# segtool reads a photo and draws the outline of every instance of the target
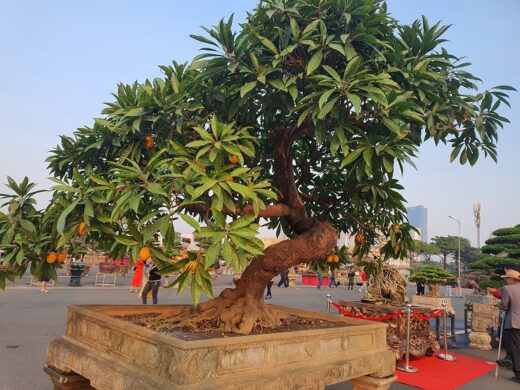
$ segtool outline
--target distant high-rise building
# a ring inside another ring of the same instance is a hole
[[[427,209],[421,205],[416,206],[407,208],[408,219],[410,224],[420,230],[420,238],[422,242],[428,242],[427,214]]]

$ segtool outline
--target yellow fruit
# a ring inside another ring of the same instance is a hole
[[[47,263],[52,264],[56,262],[58,256],[56,252],[49,252],[46,259]]]
[[[145,260],[146,260],[151,257],[151,252],[149,248],[147,247],[142,247],[140,250],[139,255],[140,253],[140,259],[144,261]]]
[[[153,149],[155,147],[155,143],[154,139],[152,135],[148,135],[144,137],[145,143],[145,147],[149,150]]]
[[[78,226],[77,231],[80,236],[84,235],[86,231],[86,224],[85,222],[81,222]]]
[[[357,233],[355,236],[355,240],[354,240],[356,245],[361,245],[365,243],[365,238],[363,234],[361,233]]]
[[[238,162],[239,161],[237,156],[236,155],[232,155],[230,158],[230,160],[231,164],[236,165]]]
[[[66,259],[67,255],[65,252],[62,252],[57,255],[57,259],[58,263],[64,263]]]

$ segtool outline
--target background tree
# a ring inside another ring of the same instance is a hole
[[[459,237],[457,236],[437,236],[432,238],[433,242],[440,251],[443,259],[443,268],[447,270],[448,262],[448,256],[452,255],[456,259],[457,255],[458,257]],[[470,241],[467,239],[462,237],[460,238],[461,258],[464,251],[471,246]]]
[[[361,258],[382,233],[388,242],[380,250],[383,259],[404,257],[411,242],[404,201],[394,171],[412,163],[419,146],[426,141],[448,143],[452,148],[451,160],[474,165],[481,154],[495,159],[498,130],[507,120],[496,113],[502,103],[507,103],[507,85],[477,92],[476,77],[465,70],[468,65],[442,47],[447,26],[430,25],[426,18],[405,26],[388,15],[385,2],[376,0],[269,0],[260,2],[237,32],[233,32],[231,18],[206,31],[206,36],[192,36],[206,46],[190,65],[161,66],[164,76],[141,84],[119,85],[114,102],[108,104],[91,127],[79,128],[72,137],[63,137],[48,159],[50,170],[56,178],[55,196],[61,202],[49,206],[48,212],[59,206],[60,216],[53,232],[55,245],[60,248],[75,237],[79,225],[85,222],[88,238],[115,256],[128,252],[135,261],[145,245],[166,273],[186,268],[175,282],[180,292],[189,285],[195,305],[203,292],[212,296],[209,270],[220,255],[236,271],[247,265],[235,289],[225,289],[218,298],[198,305],[196,315],[189,311],[169,321],[183,327],[209,321],[234,332],[249,333],[256,327],[277,326],[282,315],[263,302],[263,290],[273,276],[301,262],[319,261],[334,251],[339,230],[357,236],[354,254]],[[188,252],[188,257],[171,265],[170,260],[175,253],[173,221],[179,216],[192,226],[197,237],[212,241],[206,252]],[[290,239],[264,249],[258,237],[259,218],[267,219],[267,227],[284,232]]]
[[[416,270],[414,274],[410,277],[410,281],[417,282],[421,281],[425,283],[428,287],[428,296],[436,297],[440,297],[440,286],[446,284],[450,285],[456,283],[456,278],[451,272],[447,271],[439,266],[434,264],[428,264],[423,266]]]
[[[489,275],[494,276],[503,275],[504,266],[511,264],[515,264],[520,266],[520,225],[516,225],[515,227],[498,229],[493,232],[491,238],[487,240],[482,248],[482,253],[487,255],[474,262],[469,265],[469,269],[474,270],[483,271]]]
[[[431,262],[432,260],[432,256],[441,254],[441,251],[435,244],[429,243],[424,242],[420,240],[414,240],[415,251],[420,255],[423,255],[426,262]]]

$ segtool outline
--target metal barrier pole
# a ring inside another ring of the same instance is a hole
[[[412,304],[406,304],[407,320],[406,343],[405,365],[400,365],[396,367],[398,370],[411,373],[415,373],[419,371],[418,368],[409,365],[410,340],[410,336],[411,308]]]
[[[326,295],[327,299],[327,306],[326,310],[328,314],[329,313],[331,312],[331,294],[328,294]]]
[[[447,313],[446,309],[447,303],[443,299],[442,305],[444,313],[443,312],[444,332],[444,353],[442,353],[436,354],[436,357],[443,360],[448,361],[456,361],[456,360],[455,356],[448,354],[448,350],[447,331]]]

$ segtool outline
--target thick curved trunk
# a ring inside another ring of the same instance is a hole
[[[307,262],[323,258],[332,252],[337,242],[337,231],[331,224],[322,222],[315,221],[311,229],[300,235],[292,239],[283,241],[266,248],[263,256],[256,257],[245,270],[237,283],[234,293],[238,296],[246,296],[263,301],[263,292],[268,282],[275,276],[293,266],[303,262]]]

